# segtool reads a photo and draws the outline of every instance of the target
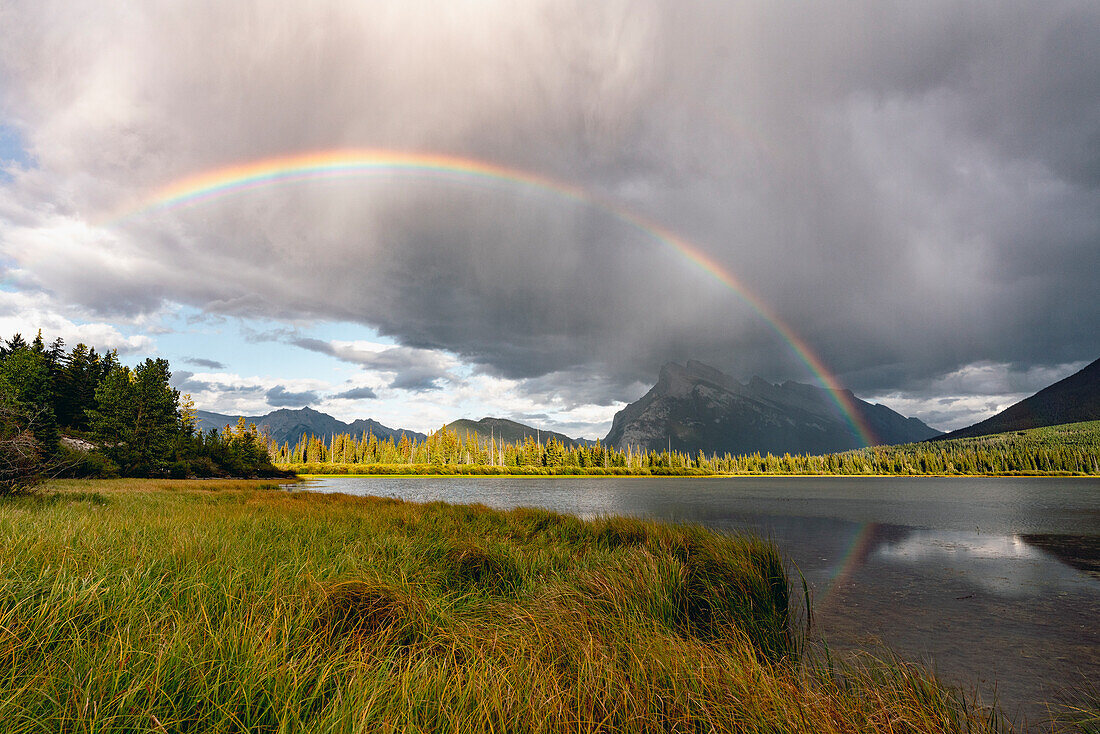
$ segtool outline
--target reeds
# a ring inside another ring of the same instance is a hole
[[[4,731],[129,732],[455,731],[560,732],[996,732],[1001,724],[918,668],[891,661],[838,668],[803,656],[783,560],[771,543],[616,517],[588,522],[539,510],[491,511],[485,508],[277,491],[240,483],[167,484],[121,481],[56,483],[50,500],[21,499],[0,503],[0,720]]]

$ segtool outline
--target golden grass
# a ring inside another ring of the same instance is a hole
[[[452,506],[277,490],[270,482],[121,480],[50,484],[45,496],[0,502],[0,721],[5,731],[128,732],[454,731],[533,732],[992,732],[1002,725],[916,667],[892,661],[839,669],[805,657],[782,560],[774,547],[761,540],[618,518],[585,521],[540,510],[491,511],[478,506]]]

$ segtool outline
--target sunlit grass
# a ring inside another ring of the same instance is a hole
[[[895,662],[840,669],[808,659],[782,560],[774,546],[758,539],[619,518],[585,521],[540,510],[492,511],[484,508],[283,491],[263,482],[118,480],[55,482],[43,496],[0,502],[0,721],[5,731],[128,732],[169,731],[422,731],[981,732],[998,730],[998,723],[918,668]]]

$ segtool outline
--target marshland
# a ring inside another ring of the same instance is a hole
[[[916,666],[887,656],[839,659],[810,641],[798,574],[774,544],[754,537],[626,518],[583,519],[539,509],[507,510],[289,490],[263,481],[65,480],[0,504],[0,662],[0,717],[7,731],[602,731],[993,732],[1008,726],[998,714]]]

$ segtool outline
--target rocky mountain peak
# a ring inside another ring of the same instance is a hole
[[[692,359],[683,365],[671,361],[662,367],[656,385],[644,396],[617,413],[605,442],[623,450],[627,445],[661,450],[671,442],[674,449],[715,453],[789,452],[794,453],[820,453],[862,447],[862,436],[856,435],[828,389],[790,381],[776,385],[756,375],[745,385],[717,369]],[[862,402],[848,393],[855,408],[881,441],[895,443],[923,440],[939,434],[915,418],[910,420],[885,407]]]
[[[673,396],[687,396],[699,383],[705,383],[728,390],[739,391],[742,386],[730,377],[719,370],[696,360],[690,360],[684,366],[674,362],[667,363],[661,368],[658,381],[654,388],[658,393]]]

